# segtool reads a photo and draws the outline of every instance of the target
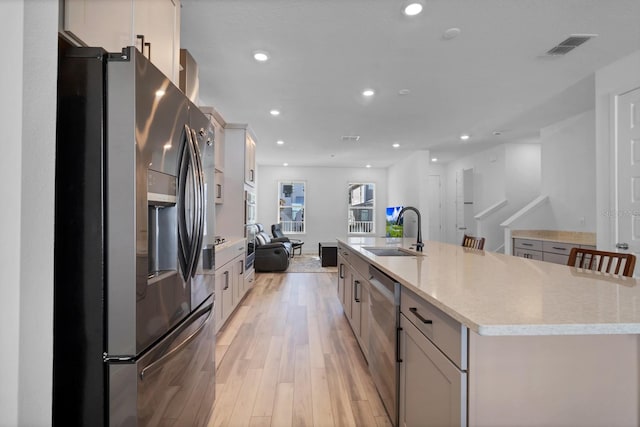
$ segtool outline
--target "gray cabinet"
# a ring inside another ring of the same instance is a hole
[[[467,400],[468,330],[465,326],[403,287],[401,291],[400,337],[399,422],[400,426],[467,426]]]
[[[245,239],[240,239],[216,250],[215,289],[215,305],[214,314],[216,322],[216,332],[222,328],[235,309],[253,284],[253,268],[245,272],[244,266],[245,254]]]
[[[368,279],[369,275],[368,270],[369,264],[348,249],[341,245],[338,245],[338,296],[341,302],[345,314],[364,355],[367,359],[369,343],[369,307],[370,294],[369,289],[370,285]]]
[[[576,247],[595,249],[595,246],[577,244],[564,242],[545,240],[518,238],[513,238],[513,253],[515,256],[565,265],[567,264],[571,248]]]
[[[400,356],[402,360],[400,367],[399,425],[405,427],[452,426],[467,426],[467,420],[466,412],[467,406],[467,373],[461,370],[454,364],[401,313],[400,318],[401,335]]]

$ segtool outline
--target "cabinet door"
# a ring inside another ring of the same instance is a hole
[[[401,314],[400,323],[402,330],[401,336],[400,367],[399,425],[404,427],[455,426],[466,426],[467,394],[467,372],[461,371],[438,350],[418,329]]]
[[[216,333],[222,327],[224,319],[223,318],[223,308],[224,302],[223,293],[223,289],[225,285],[225,277],[223,273],[224,269],[217,269],[215,273],[215,282],[214,286],[215,290],[214,317],[215,321],[215,327]]]
[[[234,260],[233,271],[234,277],[233,281],[234,293],[234,306],[238,304],[243,297],[245,293],[245,289],[244,284],[245,283],[244,276],[244,257],[240,256]]]
[[[64,6],[63,27],[64,31],[81,44],[88,46],[102,47],[110,52],[119,52],[124,47],[132,44],[132,33],[133,23],[131,11],[134,0],[107,1],[97,0],[64,0]]]
[[[353,274],[351,268],[349,264],[345,264],[344,271],[344,295],[343,308],[347,318],[351,323],[352,311],[352,299],[353,291],[352,293],[353,285]]]
[[[345,299],[345,280],[346,274],[345,276],[346,264],[344,258],[340,255],[338,255],[338,278],[337,291],[338,297],[344,309]]]
[[[251,136],[247,134],[246,136],[245,155],[245,183],[254,187],[256,179],[255,170],[255,149],[256,145]]]
[[[350,319],[352,328],[354,333],[359,340],[361,339],[361,335],[362,315],[367,315],[367,309],[362,310],[363,304],[363,290],[365,281],[360,274],[352,270],[351,290],[351,308]]]
[[[224,170],[224,161],[225,139],[225,134],[223,126],[211,115],[211,121],[214,127],[214,140],[215,162],[215,166],[216,170],[223,172]]]
[[[542,261],[542,252],[540,251],[530,250],[520,249],[516,248],[515,250],[514,248],[514,255],[518,257],[522,257],[524,258],[538,260]]]
[[[232,264],[227,264],[222,268],[220,280],[221,284],[221,298],[219,298],[221,301],[222,325],[225,322],[233,310],[234,299],[233,296],[233,271]],[[216,295],[216,299],[218,299],[218,295]]]
[[[215,301],[214,314],[216,322],[216,332],[222,327],[233,310],[233,289],[232,285],[233,275],[233,263],[228,263],[216,270],[215,277]]]
[[[560,254],[543,252],[543,261],[545,261],[563,265],[567,265],[569,257],[568,255],[562,255]]]
[[[134,26],[135,36],[142,35],[147,46],[141,47],[139,39],[135,39],[136,45],[150,61],[173,82],[178,86],[179,72],[179,0],[134,0]]]
[[[360,298],[361,302],[359,303],[360,307],[360,334],[359,338],[361,349],[367,360],[368,360],[370,320],[369,315],[370,317],[369,308],[370,302],[369,281],[363,280],[360,290]]]

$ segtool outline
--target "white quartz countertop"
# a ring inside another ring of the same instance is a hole
[[[480,335],[579,335],[602,334],[640,334],[640,286],[636,279],[583,270],[567,266],[501,254],[464,248],[460,246],[430,241],[425,242],[423,256],[377,256],[363,248],[389,246],[408,248],[416,239],[380,238],[337,238],[368,261],[394,278],[400,283]]]

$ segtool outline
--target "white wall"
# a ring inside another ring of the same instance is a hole
[[[539,194],[540,188],[540,144],[521,144],[507,143],[454,161],[447,165],[446,215],[450,220],[447,225],[447,241],[459,245],[456,227],[456,175],[459,171],[472,168],[474,179],[474,214],[480,213],[493,205],[506,199],[509,203],[482,222],[482,237],[486,238],[485,249],[492,251],[500,249],[504,241],[503,231],[499,224]]]
[[[58,3],[54,1],[10,0],[1,3],[0,32],[2,39],[11,42],[11,53],[0,73],[0,121],[3,152],[0,158],[0,178],[2,182],[2,199],[5,209],[0,210],[0,267],[3,272],[0,305],[0,379],[0,426],[42,426],[51,424],[53,273],[53,230],[56,90]]]
[[[613,250],[615,236],[613,232],[614,221],[612,216],[607,214],[616,211],[613,197],[614,181],[612,160],[613,146],[613,123],[611,123],[611,106],[615,95],[640,87],[640,50],[596,72],[596,98],[595,102],[596,130],[596,206],[597,218],[596,222],[597,238],[597,245],[599,249],[608,250]]]
[[[595,167],[595,112],[591,110],[541,129],[542,163],[542,176],[541,195],[549,195],[549,201],[513,224],[512,229],[539,229],[590,232],[596,232],[596,178],[594,173]]]
[[[287,180],[306,181],[305,194],[306,192],[305,209],[306,234],[289,235],[293,238],[299,238],[305,241],[303,252],[316,254],[318,242],[335,240],[336,237],[347,237],[348,202],[347,191],[349,183],[368,182],[375,183],[376,217],[376,236],[385,235],[385,212],[387,196],[387,169],[372,168],[285,167],[258,165],[257,222],[262,223],[270,235],[270,225],[277,222],[278,181]]]
[[[388,197],[386,206],[412,206],[420,210],[422,222],[421,226],[423,240],[429,240],[429,213],[428,204],[430,200],[428,192],[428,175],[439,175],[443,172],[441,167],[430,162],[429,151],[421,150],[409,154],[405,159],[398,162],[388,168]],[[404,221],[404,236],[417,236],[417,218],[413,213],[408,213]]]

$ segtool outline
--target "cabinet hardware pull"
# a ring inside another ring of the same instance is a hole
[[[355,302],[360,303],[360,299],[358,295],[359,292],[358,291],[360,287],[360,283],[357,279],[355,282],[354,280],[354,298]]]
[[[145,42],[144,45],[145,46],[148,48],[148,58],[150,62],[151,60],[151,43],[149,42]]]
[[[239,275],[242,275],[244,271],[244,262],[245,261],[241,260],[240,259],[241,267]]]
[[[524,246],[533,246],[533,244],[529,243],[520,243]]]
[[[339,274],[339,278],[344,279],[344,264],[341,263],[340,265]]]
[[[563,250],[563,251],[567,249],[563,247],[557,247],[553,246],[552,248],[558,250]]]
[[[417,308],[415,307],[410,307],[410,311],[421,321],[425,324],[430,324],[434,323],[430,320],[426,319],[419,314]]]
[[[141,40],[140,51],[144,56],[144,48],[145,44],[144,40],[145,36],[141,34],[139,34],[135,36],[137,40]],[[137,43],[136,44],[137,46]]]
[[[229,287],[229,271],[225,271],[224,273],[225,277],[225,288],[224,286],[223,290],[227,290]]]
[[[400,357],[400,350],[401,344],[400,346],[401,331],[403,331],[403,328],[399,327],[397,327],[396,332],[396,362],[398,363],[402,363],[403,361]]]

